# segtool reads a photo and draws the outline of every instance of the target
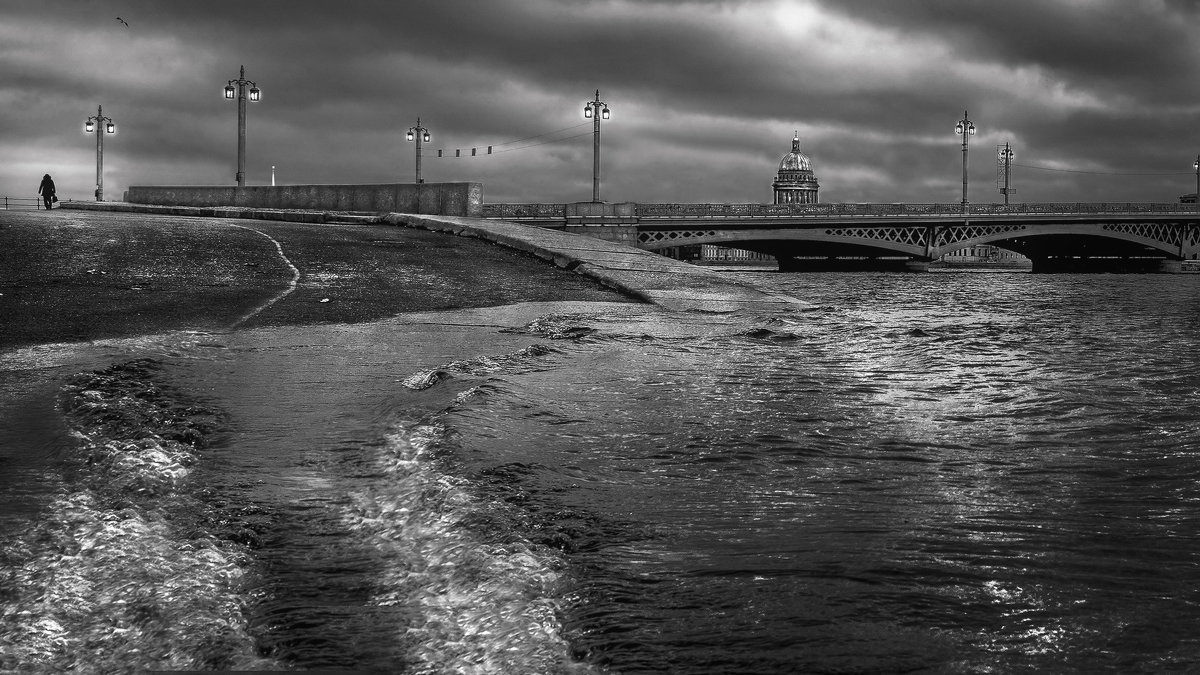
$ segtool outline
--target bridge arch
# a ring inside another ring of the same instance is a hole
[[[1022,254],[1032,259],[1093,257],[1180,260],[1194,254],[1200,237],[1194,226],[1189,228],[1175,222],[1047,223],[973,223],[969,221],[954,223],[874,224],[816,227],[737,227],[721,224],[706,228],[639,229],[639,246],[650,251],[682,246],[706,244],[738,248],[779,257],[906,257],[916,260],[931,261],[958,250],[978,245],[992,245]]]
[[[822,256],[898,256],[923,257],[926,253],[927,228],[914,228],[904,231],[886,228],[855,228],[858,232],[849,236],[838,228],[784,228],[692,229],[655,232],[639,232],[639,247],[648,250],[659,250],[682,246],[708,244],[738,248],[771,255],[800,251],[802,255]]]
[[[938,234],[937,244],[930,252],[940,256],[975,245],[992,245],[1019,253],[1033,259],[1056,256],[1161,257],[1167,259],[1179,259],[1183,257],[1182,251],[1187,248],[1184,229],[1173,223],[1149,222],[1107,223],[1098,228],[1094,225],[1075,223],[1063,223],[1052,226],[1040,225],[1036,227],[1023,225],[981,226],[964,225],[948,228]]]

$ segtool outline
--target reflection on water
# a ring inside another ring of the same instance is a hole
[[[72,440],[65,426],[4,424],[4,459],[32,480],[3,483],[8,495],[25,485],[41,527],[33,533],[5,521],[0,667],[63,665],[66,652],[103,628],[129,631],[121,649],[145,649],[162,663],[226,662],[438,672],[1013,672],[1156,672],[1194,668],[1200,661],[1199,543],[1200,279],[1194,276],[1069,276],[981,273],[781,275],[746,272],[755,282],[815,303],[822,309],[793,315],[671,315],[627,304],[544,304],[404,317],[371,325],[263,330],[221,336],[178,336],[98,347],[81,356],[66,348],[6,357],[4,411],[45,409],[71,373],[148,355],[161,367],[146,376],[179,404],[219,409],[221,419],[166,495],[119,496],[95,487],[96,461],[64,474],[59,467],[106,440]],[[114,608],[139,603],[165,614],[199,611],[227,612],[224,638],[193,646],[142,615]],[[137,576],[116,552],[132,540],[165,571],[184,563],[201,568]],[[64,615],[15,584],[30,578],[57,594],[71,588],[78,613]],[[130,576],[169,601],[126,597]],[[123,527],[120,540],[100,538],[106,517]],[[38,571],[71,568],[69,581],[49,581]],[[183,577],[200,581],[195,598],[172,583]]]

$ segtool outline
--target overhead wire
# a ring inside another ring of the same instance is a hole
[[[456,148],[454,155],[443,155],[445,148],[439,148],[436,158],[443,159],[460,159],[479,156],[477,152],[480,147],[487,148],[486,155],[519,151],[592,135],[592,131],[508,148],[503,147],[543,138],[593,124],[591,121],[578,124],[526,137],[506,141],[474,146],[470,155],[461,154],[462,148]],[[1183,171],[1169,172],[1136,172],[1083,170],[1051,167],[1013,162],[1010,166],[1043,171],[1096,175],[1129,176],[1172,176],[1189,175],[1194,172]]]
[[[525,143],[528,141],[532,141],[593,124],[592,122],[586,122],[518,139],[488,144],[482,144],[471,147],[471,155],[462,155],[462,148],[455,148],[455,155],[443,154],[444,148],[439,148],[436,158],[445,159],[462,159],[468,157],[476,157],[479,148],[487,148],[486,155],[518,151],[591,135],[592,131],[558,138],[554,138],[534,143]],[[522,143],[526,144],[515,147],[504,148],[503,146],[515,145]]]
[[[532,136],[505,142],[491,144],[496,146],[512,144],[543,137],[553,134],[578,128],[582,126],[588,126],[592,124],[592,122],[585,122],[582,123]]]
[[[545,141],[540,143],[531,144],[519,147],[502,150],[497,150],[494,154],[498,154],[504,152],[510,152],[517,151],[539,146],[573,139],[593,135],[593,132],[588,132],[574,135],[552,140]]]
[[[1194,173],[1189,171],[1185,172],[1120,172],[1098,171],[1081,170],[1058,168],[1016,163],[1014,161],[1011,166],[1047,171],[1075,173],[1097,175],[1132,176],[1167,176],[1188,175]]]

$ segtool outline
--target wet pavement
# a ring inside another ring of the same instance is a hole
[[[179,215],[331,223],[383,223],[442,232],[484,240],[530,254],[563,268],[591,278],[622,293],[670,310],[724,313],[741,310],[761,312],[802,309],[811,306],[802,300],[769,292],[730,280],[727,275],[632,247],[591,237],[503,221],[475,218],[405,214],[378,215],[286,210],[200,207],[163,207],[112,202],[69,202],[65,208]]]
[[[0,211],[0,350],[54,342],[75,342],[146,335],[181,329],[219,331],[267,326],[360,323],[416,311],[431,311],[559,300],[638,302],[635,298],[521,252],[482,240],[456,237],[422,229],[355,222],[333,224],[220,217],[199,217],[168,213],[61,209],[34,212]]]

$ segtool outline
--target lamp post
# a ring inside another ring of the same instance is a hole
[[[1197,155],[1197,158],[1193,165],[1196,172],[1197,180],[1197,190],[1195,202],[1197,206],[1197,210],[1200,210],[1200,155]]]
[[[415,175],[416,183],[421,184],[423,180],[421,175],[422,147],[423,142],[429,142],[431,137],[427,128],[422,127],[419,116],[415,126],[409,128],[406,135],[407,141],[411,142],[415,140],[416,144],[415,161]]]
[[[962,205],[964,213],[968,210],[968,200],[967,196],[968,192],[968,138],[976,133],[976,127],[969,119],[966,111],[964,111],[964,118],[957,123],[955,129],[955,133],[963,137],[962,145],[963,165],[963,186]]]
[[[97,144],[96,155],[96,184],[95,197],[97,202],[103,201],[103,138],[105,133],[111,134],[115,133],[115,125],[112,119],[102,115],[102,104],[98,109],[97,116],[88,116],[84,128],[86,133],[95,132]]]
[[[1006,206],[1009,204],[1009,195],[1012,190],[1010,186],[1010,176],[1011,162],[1014,157],[1014,153],[1007,141],[1004,148],[998,150],[998,159],[1003,162],[1003,176],[1004,182],[1001,191],[1004,196],[1004,202]]]
[[[601,118],[610,119],[610,111],[607,105],[599,100],[599,91],[596,90],[595,100],[585,102],[584,111],[584,118],[594,118],[594,151],[593,174],[593,202],[599,202],[600,148],[600,136]]]
[[[238,103],[238,155],[236,181],[240,188],[245,185],[245,165],[246,111],[247,93],[250,101],[255,102],[260,101],[261,91],[254,82],[245,79],[244,64],[240,70],[239,78],[235,80],[229,80],[223,94],[228,101],[237,97]]]

